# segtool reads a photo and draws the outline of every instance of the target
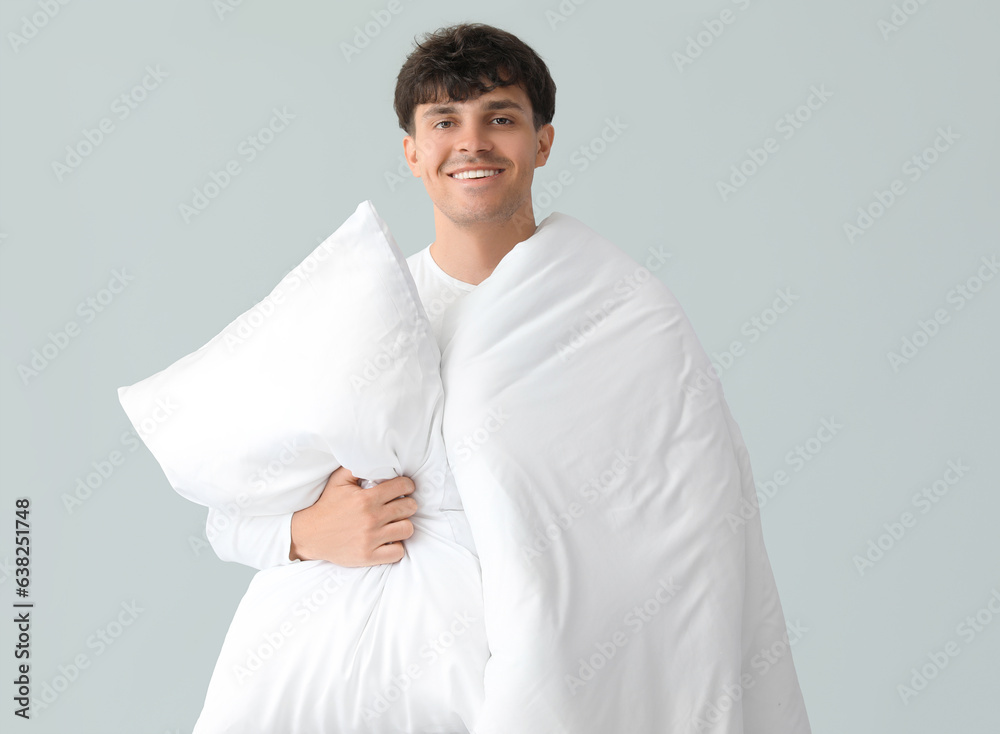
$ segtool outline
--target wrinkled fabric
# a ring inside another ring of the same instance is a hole
[[[444,328],[451,338],[441,360],[446,402],[443,428],[449,459],[481,561],[487,638],[492,652],[485,671],[485,704],[476,723],[476,734],[645,733],[713,731],[728,734],[807,734],[809,726],[789,647],[783,614],[757,516],[744,520],[740,502],[756,500],[748,452],[717,381],[697,380],[711,365],[680,305],[665,285],[614,245],[572,217],[556,213],[544,220],[531,238],[514,246],[488,278],[446,314]]]
[[[197,396],[214,396],[183,419],[198,424],[197,441],[178,425],[143,437],[177,491],[203,505],[234,501],[242,482],[283,439],[308,446],[239,513],[258,515],[299,510],[316,500],[329,473],[343,462],[358,477],[412,476],[419,509],[402,562],[356,570],[316,560],[271,568],[256,574],[229,627],[195,732],[572,734],[715,732],[722,734],[809,734],[810,730],[758,515],[746,519],[742,503],[756,501],[749,455],[718,381],[699,379],[711,366],[684,312],[666,286],[613,244],[572,217],[554,212],[503,258],[491,275],[446,312],[442,323],[444,354],[438,351],[410,274],[387,228],[366,201],[335,235],[309,287],[284,300],[286,326],[256,333],[255,351],[224,359],[219,343],[120,394],[136,427],[166,389],[186,406]],[[210,438],[241,420],[243,434],[221,443]],[[255,410],[223,411],[253,390]],[[337,351],[321,370],[302,365]],[[343,389],[364,375],[360,393]]]

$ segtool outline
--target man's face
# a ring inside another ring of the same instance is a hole
[[[530,100],[521,85],[497,88],[476,98],[460,102],[448,100],[417,105],[414,115],[414,135],[404,138],[404,149],[408,163],[415,176],[421,177],[435,208],[457,225],[468,225],[490,222],[503,224],[519,213],[532,217],[530,205],[530,190],[535,167],[544,165],[550,152],[554,129],[550,123],[536,131],[533,126]],[[463,176],[490,174],[484,177],[467,178],[455,177],[460,171]]]

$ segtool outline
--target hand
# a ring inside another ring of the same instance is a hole
[[[398,562],[405,555],[402,540],[410,538],[415,530],[409,518],[417,511],[417,503],[409,494],[415,490],[415,483],[408,477],[396,477],[367,489],[360,487],[360,480],[344,467],[339,467],[330,477],[321,495],[311,507],[293,513],[291,523],[291,546],[289,556],[291,560],[325,560],[346,567],[370,566]]]

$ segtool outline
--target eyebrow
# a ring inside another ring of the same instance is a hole
[[[482,108],[484,111],[517,110],[526,115],[526,110],[512,99],[504,98],[488,101]],[[457,112],[457,106],[450,104],[435,105],[428,109],[422,116],[424,120],[442,114],[452,114]]]

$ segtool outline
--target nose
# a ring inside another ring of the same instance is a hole
[[[494,147],[488,131],[482,124],[476,123],[467,123],[462,127],[460,135],[456,136],[455,145],[456,150],[463,153],[474,155],[484,151],[489,151]]]

